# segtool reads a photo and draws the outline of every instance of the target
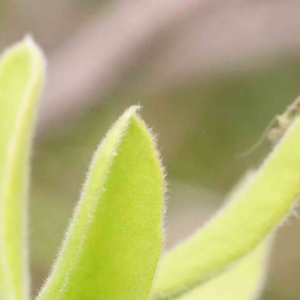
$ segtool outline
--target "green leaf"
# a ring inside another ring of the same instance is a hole
[[[80,300],[84,299],[95,300],[144,300],[148,298],[161,252],[162,242],[162,224],[163,174],[151,136],[144,124],[136,114],[137,107],[130,107],[112,128],[98,149],[93,160],[81,199],[77,207],[60,254],[52,272],[38,298],[40,300]]]
[[[178,298],[178,300],[253,300],[259,297],[265,282],[267,264],[271,245],[272,245],[272,239],[268,239],[263,242],[254,250],[231,266],[224,272],[189,292]]]
[[[235,197],[232,202],[228,205],[210,222],[204,228],[182,244],[166,255],[161,265],[157,276],[156,285],[154,289],[154,299],[170,299],[184,291],[191,289],[223,269],[230,263],[240,258],[250,251],[284,219],[300,193],[300,119],[298,116],[282,140],[268,158],[252,181],[239,193]]]
[[[29,293],[27,235],[26,229],[27,225],[27,217],[26,212],[27,208],[26,199],[28,186],[29,156],[34,122],[37,109],[37,104],[44,76],[44,60],[40,50],[30,38],[26,38],[5,52],[0,63],[0,288],[3,300],[29,299]]]

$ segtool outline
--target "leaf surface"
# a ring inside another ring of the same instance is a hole
[[[136,113],[137,107],[130,107],[112,128],[97,150],[93,160],[81,199],[76,209],[62,248],[53,270],[38,298],[40,300],[80,300],[84,299],[95,300],[146,300],[149,294],[159,258],[161,253],[162,241],[163,174],[152,138],[144,124]]]
[[[260,295],[266,279],[266,268],[270,250],[270,244],[272,244],[272,240],[267,239],[254,250],[234,264],[227,270],[189,292],[178,298],[178,300],[207,300],[205,299],[214,300],[257,300]]]
[[[271,154],[254,177],[234,198],[223,210],[202,229],[185,242],[166,255],[159,269],[153,294],[155,299],[171,299],[183,292],[193,288],[224,269],[227,265],[240,258],[249,252],[283,221],[300,193],[300,119],[298,116],[284,137]]]
[[[27,217],[26,213],[27,207],[26,201],[29,176],[29,160],[33,129],[39,96],[44,77],[44,61],[42,53],[32,40],[28,37],[5,52],[0,62],[0,288],[3,300],[14,300],[29,299],[28,253],[27,246]]]

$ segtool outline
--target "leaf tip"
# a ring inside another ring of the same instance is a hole
[[[131,106],[125,110],[124,115],[130,118],[131,117],[134,115],[136,115],[138,111],[142,108],[140,105],[133,105]]]
[[[31,34],[26,34],[20,44],[23,44],[34,56],[35,60],[40,61],[38,62],[44,66],[46,65],[46,59],[43,51],[39,45],[35,40]]]

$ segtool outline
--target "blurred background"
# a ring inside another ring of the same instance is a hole
[[[30,208],[31,216],[31,253],[34,295],[38,291],[54,259],[81,189],[90,159],[96,146],[114,120],[131,104],[142,104],[142,116],[158,135],[159,148],[168,172],[169,191],[167,226],[167,248],[172,247],[191,233],[210,217],[222,204],[226,196],[247,170],[257,168],[272,146],[266,141],[257,150],[246,156],[239,155],[255,143],[272,117],[281,113],[300,93],[300,0],[252,0],[150,0],[0,0],[0,42],[1,50],[30,32],[45,51],[48,59],[48,76],[40,112],[33,156],[32,183]],[[272,257],[268,282],[263,300],[300,300],[300,220],[292,218],[280,230]]]

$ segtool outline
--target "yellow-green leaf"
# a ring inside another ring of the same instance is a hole
[[[29,299],[28,259],[26,223],[27,218],[26,213],[27,207],[26,200],[28,185],[29,156],[34,122],[37,109],[37,104],[44,76],[44,60],[40,50],[30,38],[26,38],[5,52],[0,62],[0,288],[3,300]]]
[[[264,285],[267,273],[266,270],[270,249],[270,243],[272,246],[272,240],[268,239],[250,253],[231,266],[225,271],[219,275],[197,287],[191,291],[178,298],[178,300],[253,300],[257,300],[260,295]]]
[[[218,215],[201,230],[185,242],[166,255],[159,270],[154,291],[154,299],[170,299],[184,291],[191,289],[223,269],[230,263],[240,258],[249,252],[265,238],[286,216],[300,192],[300,119],[298,116],[282,140],[267,159],[251,182],[239,193],[235,197]]]
[[[40,300],[80,300],[84,299],[95,300],[147,300],[150,291],[161,251],[162,243],[162,223],[163,173],[158,159],[153,140],[144,124],[136,114],[137,106],[128,109],[112,128],[96,152],[90,170],[80,202],[77,207],[60,254],[52,272],[38,298]]]

